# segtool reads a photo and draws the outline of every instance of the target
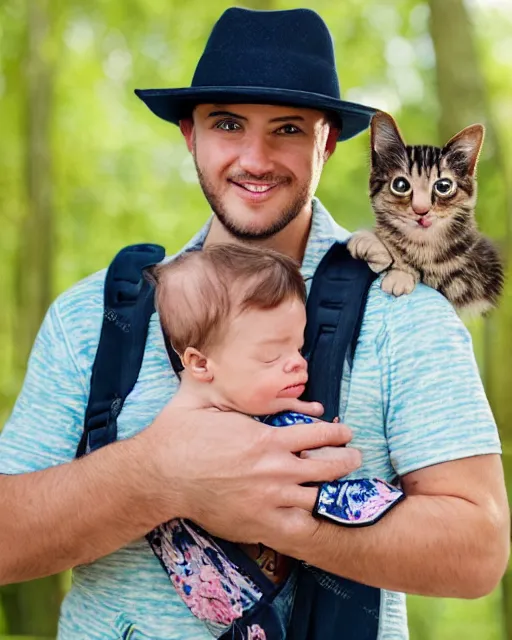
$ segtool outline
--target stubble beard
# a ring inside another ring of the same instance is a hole
[[[312,196],[307,185],[303,185],[293,201],[287,206],[270,226],[256,231],[236,223],[229,214],[221,199],[215,192],[213,185],[209,181],[201,170],[194,155],[194,160],[199,182],[206,199],[215,215],[229,234],[237,240],[246,241],[265,240],[277,234],[287,227],[292,221],[296,219],[310,201]],[[263,177],[270,182],[276,181],[270,176]],[[253,178],[255,182],[264,181],[262,177],[258,178]]]

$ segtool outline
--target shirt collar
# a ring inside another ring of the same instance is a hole
[[[312,201],[312,221],[301,268],[302,275],[306,281],[312,278],[321,260],[325,254],[335,242],[345,242],[351,234],[339,225],[338,225],[318,198],[314,197]]]

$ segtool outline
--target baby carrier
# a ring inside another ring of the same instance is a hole
[[[185,520],[176,520],[161,525],[145,536],[174,586],[194,615],[203,620],[214,636],[229,640],[377,640],[381,594],[379,589],[354,582],[296,561],[288,578],[281,584],[274,584],[238,545],[212,536],[195,524]],[[163,246],[143,244],[127,247],[119,252],[108,269],[104,289],[104,318],[91,377],[90,392],[83,433],[77,452],[78,458],[115,441],[117,437],[117,420],[124,402],[136,383],[143,357],[150,318],[154,312],[154,291],[143,271],[165,259]],[[308,362],[309,379],[303,399],[319,401],[324,405],[324,420],[331,421],[338,415],[342,374],[350,371],[369,288],[376,276],[364,262],[352,259],[345,244],[335,243],[317,267],[308,299],[304,354]],[[326,483],[320,487],[314,514],[345,525],[372,524],[404,497],[400,490],[375,478]],[[285,426],[305,418],[296,414],[282,414],[264,420],[272,426]],[[172,365],[177,373],[182,369],[180,360],[167,338],[166,345]]]

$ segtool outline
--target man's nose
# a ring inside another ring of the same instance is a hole
[[[239,167],[245,172],[257,177],[272,172],[274,168],[274,164],[271,155],[271,150],[263,137],[252,136],[250,140],[247,140],[245,145],[239,156]]]

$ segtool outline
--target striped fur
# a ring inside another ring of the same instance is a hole
[[[376,272],[386,272],[381,285],[384,291],[396,295],[409,294],[420,281],[440,291],[457,308],[479,313],[484,312],[496,305],[503,286],[503,269],[499,255],[492,243],[477,230],[474,213],[476,202],[476,186],[475,171],[484,131],[482,125],[473,125],[461,131],[442,148],[426,145],[406,146],[394,121],[388,114],[378,113],[373,118],[371,128],[372,165],[369,185],[372,204],[376,218],[375,231],[360,231],[353,235],[349,243],[349,248],[353,256],[367,260]],[[439,193],[443,189],[448,189],[448,193]]]

